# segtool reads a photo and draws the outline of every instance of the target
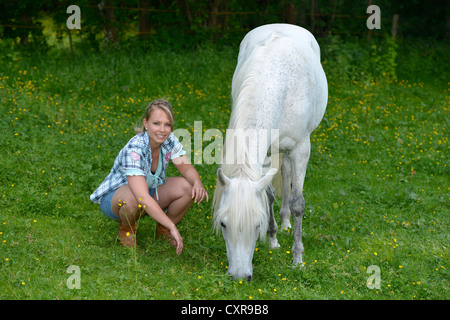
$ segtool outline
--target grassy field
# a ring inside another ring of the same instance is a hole
[[[312,138],[312,153],[305,184],[306,211],[303,222],[305,254],[303,268],[293,268],[291,248],[293,237],[290,231],[279,234],[280,250],[270,250],[267,243],[258,242],[254,258],[253,282],[232,281],[227,272],[226,250],[222,236],[213,232],[211,202],[193,206],[179,227],[186,244],[180,257],[167,244],[155,239],[155,224],[148,216],[139,222],[137,250],[122,248],[117,238],[118,224],[107,219],[88,198],[108,173],[118,152],[134,134],[133,128],[150,100],[162,97],[169,99],[176,111],[175,128],[185,128],[194,133],[194,121],[202,121],[202,130],[217,128],[225,132],[230,112],[230,85],[238,51],[227,49],[220,51],[205,49],[182,53],[139,51],[87,53],[71,60],[70,55],[11,52],[4,56],[0,73],[0,140],[2,169],[0,175],[0,299],[295,299],[449,299],[449,203],[450,193],[448,160],[448,82],[429,76],[433,71],[411,73],[405,79],[399,65],[398,80],[381,75],[342,77],[337,60],[322,56],[329,83],[329,104],[324,119]],[[197,168],[211,198],[215,187],[217,165],[197,164]],[[73,274],[66,271],[72,264],[80,269],[80,289],[69,289]],[[368,288],[367,281],[374,274],[371,265],[379,269],[380,288]],[[176,174],[171,166],[168,175]],[[278,199],[276,213],[281,203]]]

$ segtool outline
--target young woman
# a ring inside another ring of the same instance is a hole
[[[115,161],[111,172],[90,197],[91,201],[100,204],[101,211],[107,216],[119,222],[119,238],[122,244],[127,247],[136,247],[136,221],[146,213],[157,221],[157,237],[170,239],[171,243],[176,249],[177,254],[181,254],[183,247],[183,240],[176,227],[194,202],[201,203],[204,199],[209,200],[208,195],[202,184],[198,173],[186,157],[181,144],[172,132],[174,120],[171,104],[164,100],[153,100],[145,111],[142,127],[136,130],[138,134],[131,139],[119,153]],[[165,171],[170,160],[181,174],[181,177],[165,177]]]

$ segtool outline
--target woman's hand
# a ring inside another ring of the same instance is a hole
[[[192,192],[192,199],[197,203],[201,203],[205,197],[207,202],[209,201],[209,197],[207,192],[202,185],[200,177],[198,173],[186,157],[185,155],[172,160],[173,163],[180,173],[184,177],[193,185]]]
[[[207,191],[206,191],[201,183],[202,182],[196,182],[193,187],[192,190],[192,199],[194,199],[194,202],[199,203],[200,203],[204,200],[205,196],[206,198],[207,203],[209,201],[209,197]]]
[[[172,239],[171,241],[173,241],[176,243],[171,243],[175,246],[177,255],[180,255],[183,249],[183,240],[175,225],[170,229],[169,228]]]

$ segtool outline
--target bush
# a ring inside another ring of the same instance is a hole
[[[344,39],[334,35],[318,40],[321,47],[321,59],[329,82],[382,80],[383,79],[392,81],[406,79],[416,82],[430,81],[438,86],[446,85],[447,78],[450,71],[447,61],[450,48],[446,42],[426,41],[404,41],[399,38],[396,42],[388,35],[380,39],[374,39],[370,43],[365,40]]]

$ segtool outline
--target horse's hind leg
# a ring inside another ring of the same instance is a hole
[[[301,264],[304,251],[302,240],[302,219],[305,208],[305,201],[302,193],[305,176],[310,154],[310,144],[309,137],[306,137],[289,155],[292,172],[292,190],[289,199],[289,205],[291,212],[294,217],[294,241],[292,249],[293,255],[293,261],[294,265]]]
[[[291,168],[290,161],[287,155],[284,155],[283,157],[281,169],[282,179],[282,202],[280,210],[281,227],[281,231],[288,230],[286,229],[291,228],[290,218],[291,214],[289,207],[289,197],[291,190]]]
[[[274,217],[273,204],[273,203],[275,199],[275,191],[271,183],[266,189],[267,197],[268,195],[269,205],[269,214],[270,212],[269,221],[269,227],[268,231],[270,246],[270,248],[279,248],[280,246],[279,244],[276,236],[278,227]]]

